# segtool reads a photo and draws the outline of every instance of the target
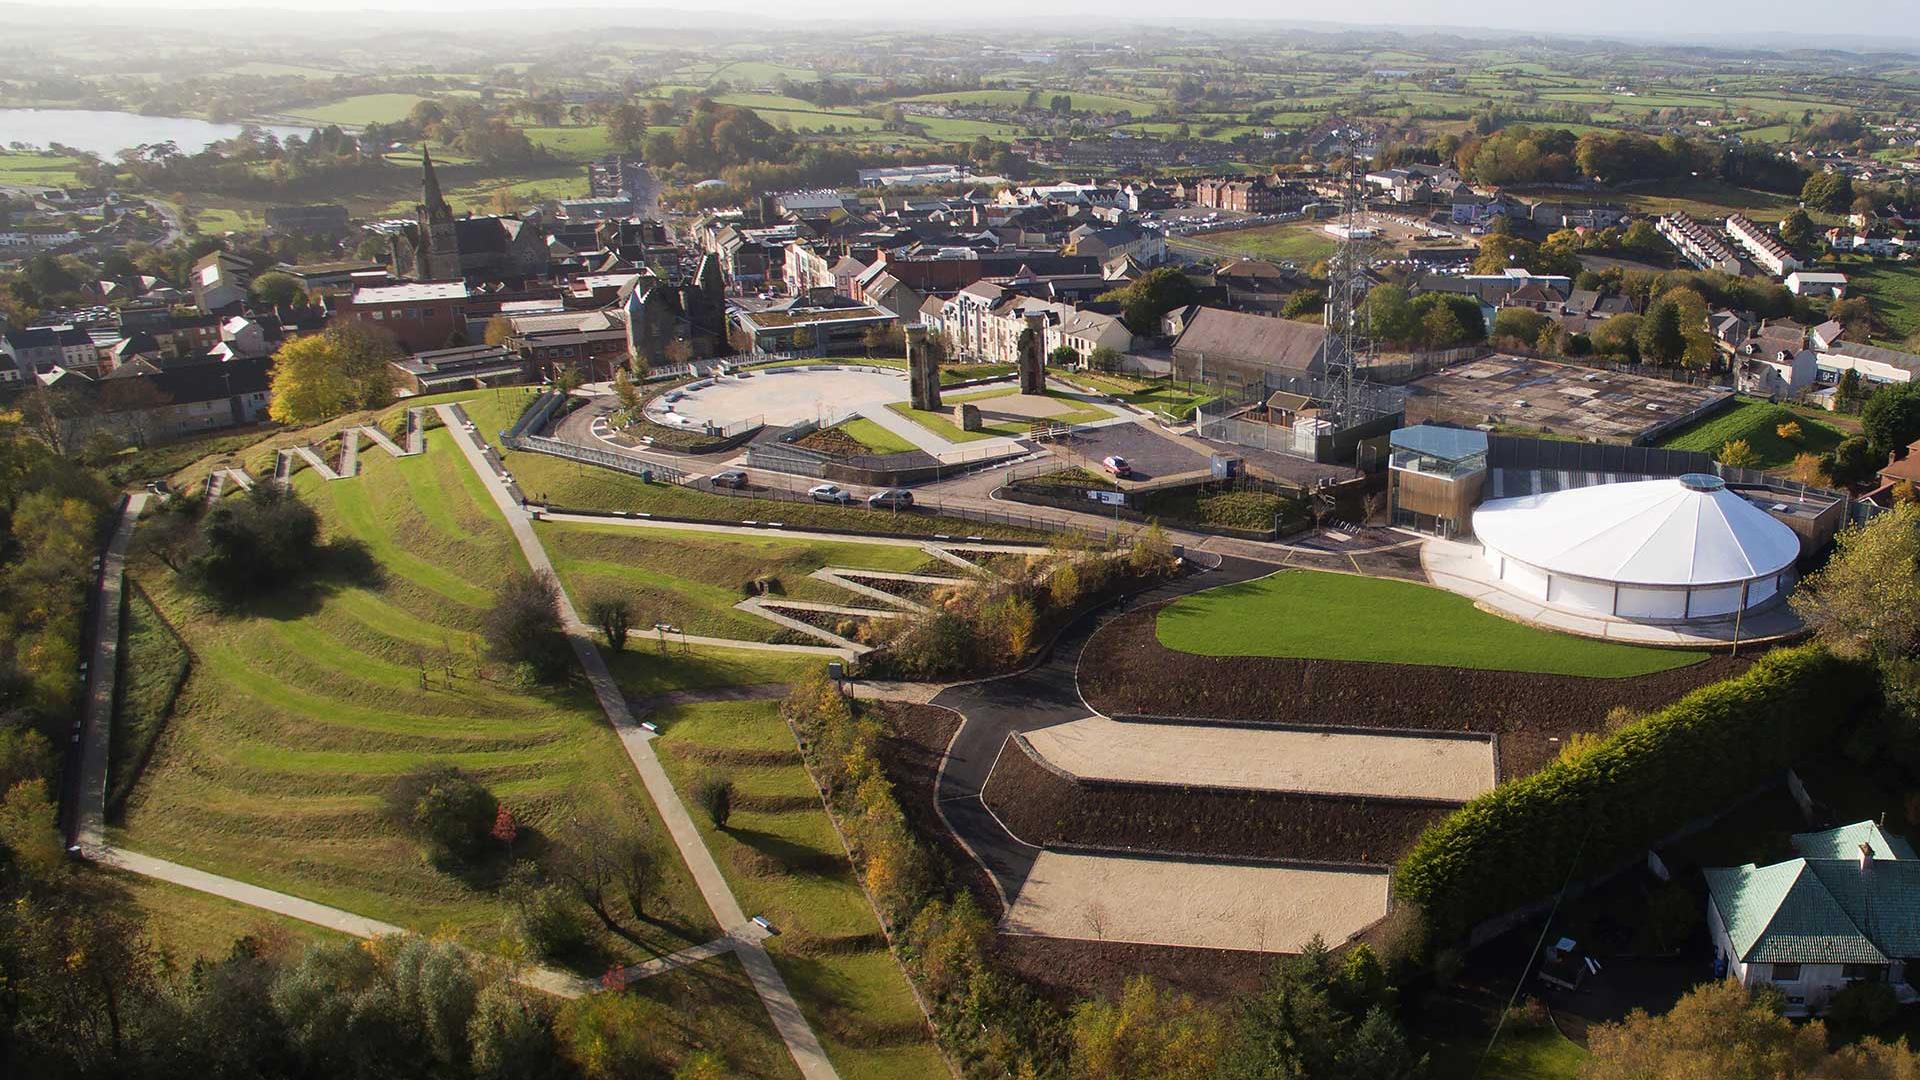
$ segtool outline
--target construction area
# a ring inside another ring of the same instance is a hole
[[[1406,389],[1406,422],[1411,425],[1427,421],[1471,427],[1489,425],[1518,432],[1573,437],[1581,440],[1636,444],[1650,442],[1662,432],[1681,426],[1715,408],[1733,391],[1502,354],[1457,364],[1412,382]]]

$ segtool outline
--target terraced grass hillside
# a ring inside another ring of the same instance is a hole
[[[724,830],[696,811],[694,816],[725,875],[748,913],[764,915],[780,932],[766,943],[837,1069],[845,1080],[919,1080],[947,1074],[903,973],[888,952],[884,936],[775,702],[710,702],[665,710],[655,716],[662,729],[661,758],[675,784],[687,798],[701,777],[719,773],[734,782],[736,804]]]
[[[451,761],[480,777],[524,823],[515,854],[538,858],[543,842],[582,816],[616,816],[655,838],[661,878],[640,949],[607,937],[575,965],[594,975],[606,964],[709,939],[716,930],[596,704],[583,685],[533,693],[505,683],[507,672],[485,660],[475,629],[497,583],[521,562],[502,519],[445,431],[432,431],[425,455],[401,460],[367,454],[359,477],[327,483],[310,470],[295,475],[295,487],[320,513],[332,556],[309,590],[225,614],[208,608],[155,559],[136,559],[134,575],[193,652],[193,669],[114,838],[119,844],[426,932],[448,931],[479,947],[498,943],[503,909],[486,870],[464,878],[436,869],[380,814],[380,798],[391,777],[423,761]],[[763,668],[760,656],[708,651],[691,658],[628,654],[619,668],[634,692],[792,677],[779,663]],[[341,558],[341,546],[358,546],[361,558]]]
[[[749,584],[757,580],[777,582],[777,598],[871,607],[874,602],[807,575],[825,566],[912,572],[943,564],[915,546],[739,536],[708,532],[543,522],[537,528],[560,577],[575,600],[611,591],[634,601],[638,629],[664,622],[693,634],[757,641],[772,640],[780,628],[767,620],[734,609],[734,605],[750,593]]]

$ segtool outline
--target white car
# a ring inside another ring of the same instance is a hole
[[[842,505],[851,505],[858,501],[857,497],[833,484],[822,484],[809,489],[808,494],[814,501]]]

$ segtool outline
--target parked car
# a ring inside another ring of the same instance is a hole
[[[723,487],[737,489],[742,489],[748,486],[748,475],[742,470],[732,469],[715,473],[710,478],[710,483],[715,487]]]
[[[908,509],[914,505],[914,496],[910,490],[895,488],[880,491],[868,497],[867,503],[870,508],[879,509]]]
[[[1104,458],[1102,462],[1103,469],[1115,478],[1124,479],[1130,478],[1133,474],[1131,467],[1124,457],[1115,455]]]
[[[858,501],[857,497],[833,484],[822,484],[809,489],[808,494],[814,501],[842,505],[851,505]]]

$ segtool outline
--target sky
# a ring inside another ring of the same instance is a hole
[[[1608,0],[1602,3],[1441,4],[1433,0],[1343,0],[1336,5],[1300,0],[1215,0],[1201,9],[1168,4],[1165,0],[1055,0],[1041,7],[1049,21],[1074,17],[1165,20],[1203,11],[1208,17],[1325,22],[1332,18],[1353,26],[1414,28],[1480,28],[1577,36],[1611,36],[1689,44],[1750,41],[1771,36],[1846,39],[1856,47],[1911,47],[1920,42],[1920,0],[1824,0],[1816,5],[1799,0]],[[483,10],[512,11],[528,17],[545,8],[595,8],[622,11],[622,22],[637,22],[647,10],[672,10],[681,24],[694,12],[718,19],[731,14],[758,15],[784,20],[830,19],[966,21],[984,29],[996,16],[1033,17],[1037,10],[1030,0],[971,0],[966,4],[878,8],[849,0],[560,0],[555,4],[531,0],[270,0],[241,6],[230,0],[93,0],[86,6],[197,9],[235,7],[338,13],[347,9],[371,9],[424,14]]]

